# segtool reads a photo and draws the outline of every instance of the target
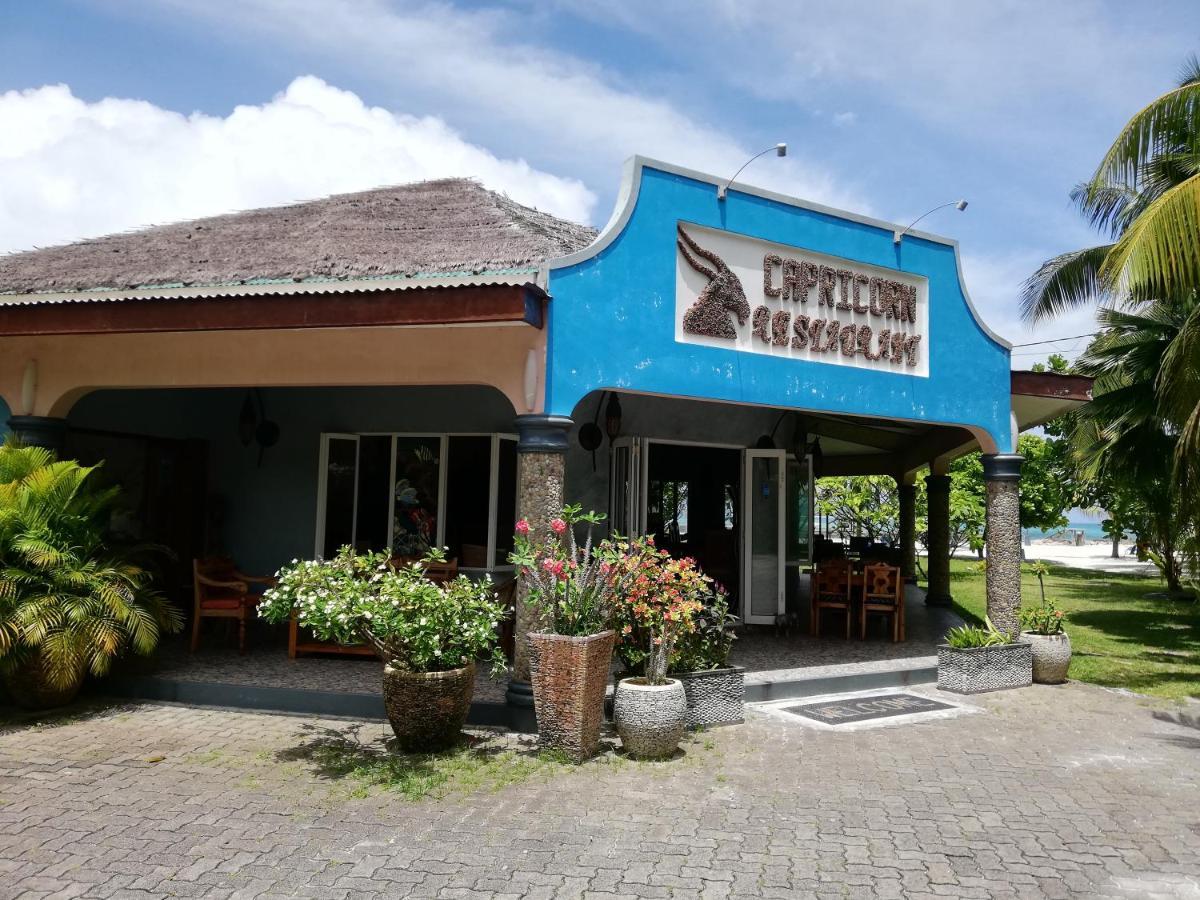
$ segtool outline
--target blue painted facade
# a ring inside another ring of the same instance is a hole
[[[929,236],[907,235],[897,247],[891,226],[763,194],[730,190],[726,201],[718,201],[715,183],[706,177],[642,160],[633,160],[615,218],[594,247],[552,265],[547,276],[551,302],[546,412],[568,416],[590,391],[610,389],[917,422],[965,426],[1003,453],[1011,446],[1009,348],[986,330],[974,313],[961,285],[956,244]],[[675,342],[676,226],[682,221],[928,278],[929,323],[925,346],[930,357],[928,378],[898,372],[840,366]]]

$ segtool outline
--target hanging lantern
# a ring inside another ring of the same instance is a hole
[[[621,430],[622,410],[617,394],[612,393],[606,409],[605,418],[606,420],[605,429],[610,441],[614,441],[620,434]]]

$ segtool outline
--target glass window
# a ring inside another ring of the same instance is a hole
[[[444,543],[448,548],[448,557],[457,559],[459,567],[472,568],[486,568],[488,564],[488,542],[491,456],[492,438],[488,436],[452,436],[448,437]]]
[[[324,513],[320,554],[325,559],[333,558],[341,547],[354,544],[356,481],[358,453],[358,440],[357,436],[327,435],[326,440],[324,483]]]
[[[503,566],[508,564],[508,556],[513,548],[514,525],[517,519],[517,463],[516,440],[501,437],[499,441],[496,480],[495,548],[494,565]]]
[[[354,541],[357,552],[377,552],[386,549],[388,544],[389,512],[388,488],[390,473],[392,439],[391,435],[366,435],[359,438],[356,524]]]
[[[441,467],[441,438],[437,436],[401,436],[396,437],[392,548],[393,555],[404,557],[421,557],[438,541],[438,520]]]

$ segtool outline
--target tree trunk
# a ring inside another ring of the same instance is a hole
[[[1115,559],[1119,559],[1120,555],[1120,534],[1116,533],[1113,538],[1111,558]]]

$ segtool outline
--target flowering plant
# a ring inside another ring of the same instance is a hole
[[[678,638],[674,660],[669,660],[669,671],[682,673],[707,671],[726,668],[736,635],[732,629],[740,621],[738,617],[729,612],[729,596],[723,587],[715,583],[701,600],[702,608],[694,617],[694,629]]]
[[[295,609],[299,625],[311,629],[320,640],[346,644],[367,642],[384,662],[399,670],[420,673],[456,669],[482,658],[490,659],[496,672],[505,667],[496,627],[506,613],[487,580],[473,581],[464,574],[442,585],[429,581],[420,562],[393,569],[386,553],[354,554],[351,547],[343,547],[333,560],[296,560],[278,571],[276,585],[265,592],[258,606],[259,617],[272,622],[285,622]],[[437,561],[445,557],[439,552],[430,553],[422,562]]]
[[[704,609],[703,599],[709,594],[712,579],[701,572],[693,558],[675,559],[655,546],[653,536],[616,542],[614,546],[618,553],[611,576],[623,586],[617,596],[617,620],[619,624],[619,653],[628,668],[643,666],[646,680],[651,685],[663,684],[679,638],[694,631],[697,617]]]
[[[544,533],[540,533],[524,518],[515,524],[514,549],[507,558],[528,581],[527,601],[534,606],[553,633],[570,636],[585,636],[605,631],[611,626],[612,602],[621,582],[612,576],[616,557],[612,541],[593,545],[593,530],[605,517],[594,512],[583,513],[581,505],[568,505],[552,520]],[[576,540],[575,525],[587,524],[586,540],[581,547]]]
[[[1018,612],[1023,630],[1037,635],[1055,635],[1064,632],[1065,614],[1058,609],[1054,601],[1046,598],[1044,583],[1044,578],[1049,572],[1049,566],[1043,561],[1038,560],[1031,564],[1030,569],[1038,578],[1041,595],[1041,606],[1026,608],[1022,607]]]

